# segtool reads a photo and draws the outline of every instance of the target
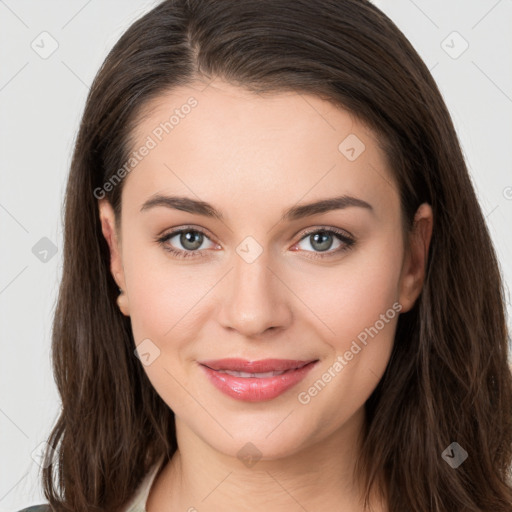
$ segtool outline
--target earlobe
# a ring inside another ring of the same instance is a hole
[[[118,296],[117,303],[121,311],[125,316],[129,316],[128,298],[125,291],[125,281],[119,240],[117,234],[115,226],[115,213],[111,204],[105,199],[98,200],[99,208],[99,214],[103,235],[109,247],[110,253],[110,271],[120,290],[120,295]]]
[[[128,298],[125,292],[121,289],[120,293],[117,299],[117,304],[121,312],[126,316],[130,316],[129,311]]]
[[[431,206],[427,203],[423,203],[418,209],[415,215],[413,226],[409,238],[409,246],[406,248],[407,252],[402,271],[400,286],[400,294],[399,301],[403,307],[402,312],[406,312],[411,309],[420,294],[423,287],[428,259],[429,250],[433,228],[433,214]]]

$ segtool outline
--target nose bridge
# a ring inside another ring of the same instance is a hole
[[[284,287],[276,277],[270,268],[272,264],[270,254],[253,240],[248,239],[239,244],[233,257],[233,270],[229,273],[228,283],[223,291],[221,314],[220,320],[224,327],[234,329],[246,336],[253,336],[262,333],[271,327],[277,328],[285,326],[291,320],[291,313],[286,299]]]

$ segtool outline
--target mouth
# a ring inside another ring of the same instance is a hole
[[[230,397],[240,400],[254,402],[270,400],[275,398],[299,383],[316,364],[319,360],[296,360],[270,359],[255,361],[250,361],[233,359],[208,360],[199,362],[200,366],[206,374],[210,382],[219,390]]]

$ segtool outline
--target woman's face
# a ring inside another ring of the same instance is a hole
[[[183,86],[157,99],[135,132],[133,169],[126,176],[122,196],[120,238],[113,232],[114,216],[108,201],[100,201],[103,231],[111,246],[112,272],[124,293],[121,309],[131,317],[134,339],[147,375],[161,397],[175,413],[180,428],[226,454],[235,456],[249,442],[267,459],[289,455],[344,430],[362,418],[364,404],[382,376],[390,356],[399,312],[409,311],[420,291],[431,228],[431,209],[424,204],[418,212],[418,236],[408,246],[402,234],[399,197],[394,180],[373,133],[351,115],[312,95],[287,93],[259,96],[219,81],[203,89]],[[252,361],[273,360],[257,367]]]

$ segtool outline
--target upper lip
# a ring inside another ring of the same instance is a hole
[[[282,371],[300,368],[312,362],[316,361],[316,359],[304,360],[270,359],[251,361],[235,358],[228,358],[224,359],[199,361],[199,363],[214,370],[223,370],[236,371],[250,373],[261,373],[275,371]]]

